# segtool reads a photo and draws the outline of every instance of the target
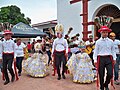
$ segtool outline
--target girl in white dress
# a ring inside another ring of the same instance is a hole
[[[73,76],[73,82],[80,83],[90,83],[94,81],[94,74],[92,70],[93,67],[92,62],[92,61],[89,56],[85,51],[85,45],[83,45],[79,46],[79,47],[81,51],[81,52],[76,54],[72,54],[71,58],[68,60],[67,64],[68,68]]]
[[[47,63],[48,61],[48,57],[46,53],[42,51],[43,44],[42,44],[40,39],[38,40],[37,41],[37,42],[34,47],[35,49],[35,53],[29,58],[24,62],[24,69],[27,73],[29,75],[33,77],[46,77],[44,76],[48,75],[48,67]]]

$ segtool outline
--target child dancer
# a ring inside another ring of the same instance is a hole
[[[68,60],[67,64],[68,68],[73,76],[73,82],[80,83],[90,83],[94,81],[94,74],[92,70],[93,67],[92,62],[92,61],[89,56],[85,51],[85,47],[86,48],[84,44],[80,44],[82,45],[78,46],[81,52],[80,53],[74,54],[71,56],[70,60]]]
[[[24,68],[28,75],[32,76],[33,77],[46,77],[44,76],[48,75],[48,67],[47,62],[48,64],[48,58],[47,54],[44,54],[46,53],[42,51],[43,45],[41,42],[41,39],[39,38],[37,38],[37,43],[35,45],[35,53],[34,53],[32,57],[31,55],[31,57],[27,59],[28,60],[24,62]]]

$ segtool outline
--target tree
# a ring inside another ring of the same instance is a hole
[[[5,22],[9,22],[9,23],[14,25],[20,22],[22,22],[26,24],[30,24],[31,23],[31,19],[29,17],[25,18],[25,15],[22,13],[21,12],[20,8],[14,5],[9,6],[0,8],[0,22],[4,23]]]

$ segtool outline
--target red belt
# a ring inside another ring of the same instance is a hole
[[[3,52],[4,55],[12,55],[10,54],[14,55],[14,52],[8,53]]]
[[[58,53],[64,52],[67,50],[59,51],[55,50],[55,52],[60,52]]]

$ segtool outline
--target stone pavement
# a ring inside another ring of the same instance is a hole
[[[19,80],[12,83],[11,82],[7,85],[3,85],[4,82],[2,80],[0,76],[0,90],[97,90],[96,88],[96,84],[95,82],[91,84],[77,84],[72,82],[72,76],[70,75],[66,75],[67,78],[64,80],[65,79],[57,80],[57,74],[56,76],[52,76],[52,72],[50,72],[50,75],[44,78],[33,78],[29,76],[27,76],[23,71],[22,76],[19,77]],[[120,90],[120,85],[115,85],[116,89],[116,90]],[[109,85],[110,89],[111,90],[115,90],[110,86]],[[50,71],[52,71],[51,69]]]

